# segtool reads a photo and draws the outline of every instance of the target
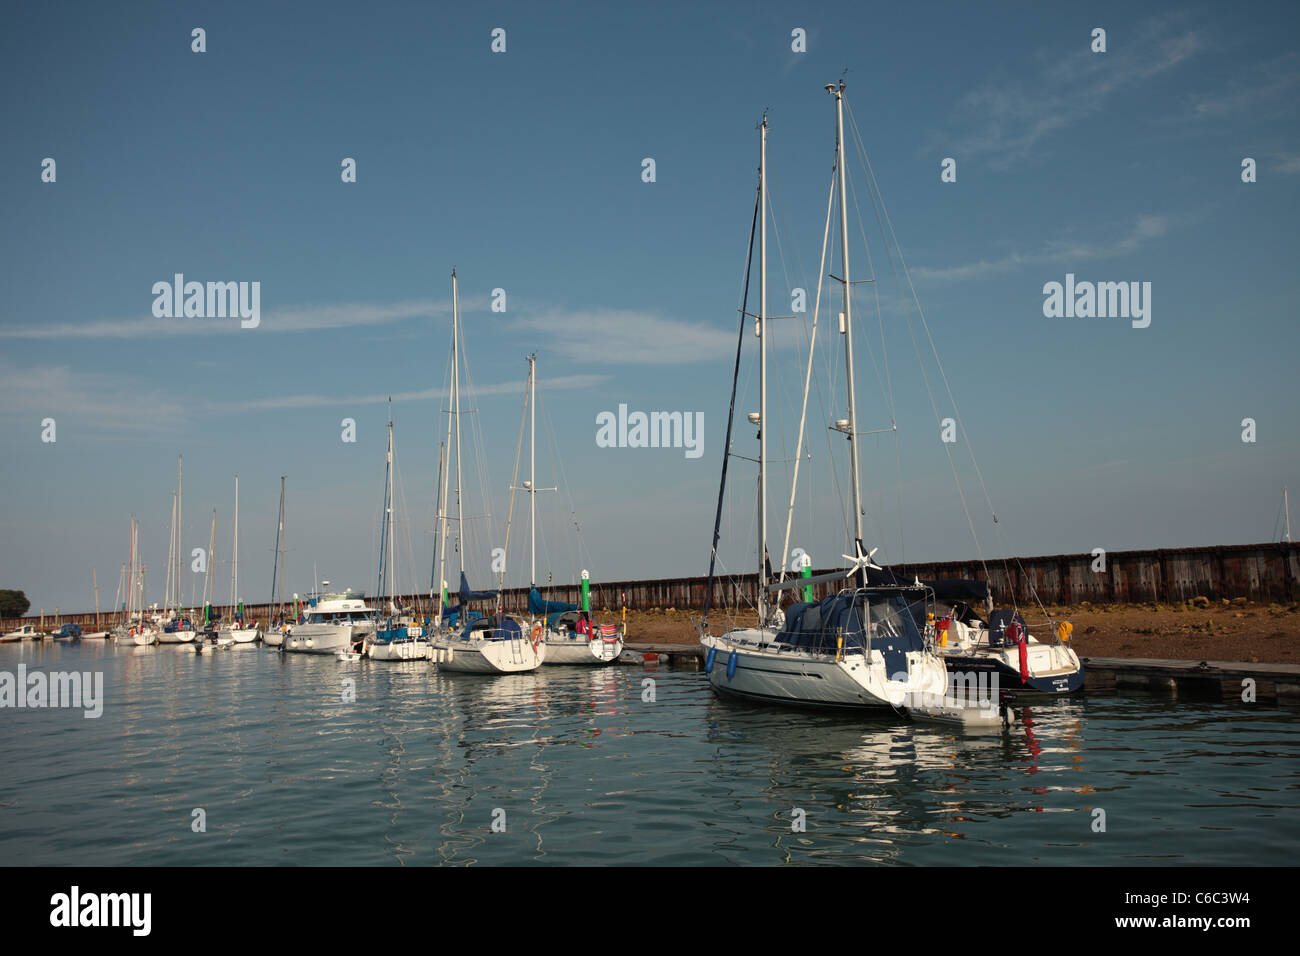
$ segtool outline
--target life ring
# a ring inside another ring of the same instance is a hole
[[[531,632],[531,639],[535,654],[540,643],[540,639],[543,629],[541,623],[535,623]]]

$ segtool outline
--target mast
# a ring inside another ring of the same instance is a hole
[[[97,569],[92,568],[93,582],[94,592],[95,596],[96,630],[100,629],[100,616],[97,577]]]
[[[1285,536],[1284,541],[1291,542],[1291,534],[1289,516],[1289,505],[1287,489],[1284,485],[1284,502],[1285,524]]]
[[[440,537],[435,550],[436,562],[431,571],[431,582],[430,595],[432,604],[436,590],[436,606],[438,611],[437,618],[441,620],[442,604],[442,583],[444,571],[443,560],[445,556],[443,552],[445,545],[445,520],[444,507],[446,491],[446,439],[439,445],[439,471],[437,488],[439,493],[437,504],[438,530]]]
[[[230,593],[230,616],[233,623],[237,610],[238,574],[238,523],[239,505],[238,476],[235,475],[235,506],[233,528],[232,553],[232,571]]]
[[[856,421],[851,301],[851,281],[848,248],[847,198],[843,118],[843,93],[845,86],[842,78],[837,86],[829,85],[825,88],[834,95],[836,102],[837,156],[836,160],[838,169],[841,243],[841,262],[843,298],[843,319],[841,331],[845,342],[848,419],[844,430],[850,444],[850,466],[852,498],[854,543],[856,552],[862,554],[862,513],[859,474],[859,460]],[[860,571],[861,584],[865,586],[865,568]]]
[[[285,476],[282,476],[282,489],[280,511],[279,535],[280,547],[280,567],[279,598],[278,605],[282,614],[284,606],[284,580],[286,576],[285,545]]]
[[[178,619],[182,617],[181,610],[181,588],[180,584],[181,572],[184,563],[183,554],[181,524],[182,516],[183,456],[178,456],[178,488],[176,498],[176,524],[175,528],[176,542],[176,558],[175,591],[177,614]]]
[[[216,511],[214,507],[212,515],[210,534],[210,542],[207,557],[207,573],[205,577],[204,602],[205,624],[210,623],[211,605],[215,597],[214,589],[212,585],[212,574],[215,562],[215,531]]]
[[[176,496],[173,492],[173,497],[169,533],[170,537],[169,544],[168,564],[166,574],[164,600],[164,616],[172,607],[173,593],[179,594],[178,587],[173,583],[177,570],[176,549]],[[179,607],[179,598],[175,603]]]
[[[387,485],[386,494],[387,502],[385,519],[386,523],[385,533],[389,551],[386,569],[386,577],[389,588],[389,613],[395,613],[395,590],[396,586],[394,570],[395,553],[393,519],[393,426],[391,414],[391,397],[389,397],[387,466]]]
[[[528,356],[529,368],[530,396],[530,477],[528,487],[530,498],[530,588],[535,587],[536,581],[535,552],[535,497],[537,490],[535,482],[535,391],[536,387],[535,372],[535,353]]]
[[[766,161],[767,117],[765,112],[761,125],[760,146],[759,208],[760,220],[760,268],[758,334],[760,339],[759,486],[759,505],[758,590],[757,599],[759,626],[764,626],[767,618],[767,487],[767,364],[766,325],[767,321],[766,206]]]
[[[461,463],[461,430],[459,400],[460,396],[459,379],[459,322],[457,277],[453,268],[452,278],[453,300],[453,403],[456,439],[455,455],[456,463],[457,536],[460,570],[463,576],[465,570],[463,509]]]

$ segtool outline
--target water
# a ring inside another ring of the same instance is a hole
[[[79,710],[1,710],[0,864],[314,865],[549,864],[1047,864],[1080,865],[1291,864],[1300,830],[1300,737],[1295,710],[1110,691],[1030,705],[1027,724],[1005,735],[970,734],[895,718],[831,715],[750,705],[715,696],[701,672],[690,670],[544,668],[540,673],[494,677],[439,673],[429,664],[339,663],[332,658],[283,654],[251,645],[201,657],[177,647],[138,648],[101,643],[0,645],[0,670],[102,670],[106,694],[103,717],[87,720]],[[343,702],[343,678],[355,678],[356,703]],[[191,829],[196,807],[206,812],[206,833]],[[806,812],[805,832],[791,831],[794,809]],[[1105,832],[1095,832],[1093,807],[1105,810]],[[642,700],[644,679],[654,679],[655,701]],[[491,830],[497,810],[504,811],[505,833]]]

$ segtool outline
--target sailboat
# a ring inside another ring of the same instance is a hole
[[[380,540],[380,568],[377,596],[382,602],[385,598],[385,583],[387,587],[386,607],[380,612],[387,615],[383,626],[366,639],[365,654],[372,659],[394,661],[425,660],[429,657],[430,647],[421,627],[413,621],[403,623],[396,619],[400,612],[396,598],[394,506],[394,441],[390,399],[384,512]]]
[[[456,469],[457,533],[462,545],[457,548],[460,560],[459,605],[449,607],[445,578],[449,468],[444,469],[439,514],[438,580],[442,582],[438,596],[432,657],[443,671],[482,673],[509,673],[536,670],[544,662],[546,647],[538,634],[526,634],[520,621],[501,610],[499,592],[489,591],[477,592],[470,588],[465,569],[463,497],[461,493],[460,348],[457,275],[452,272],[453,327],[451,393],[448,423],[448,441],[452,436],[454,423]],[[497,610],[490,616],[471,616],[469,603],[487,600],[497,603]]]
[[[107,639],[110,635],[108,631],[98,629],[101,627],[100,618],[99,595],[97,581],[97,569],[92,568],[92,583],[94,595],[96,622],[95,624],[96,630],[91,632],[83,632],[80,640]]]
[[[523,490],[529,495],[530,511],[530,584],[527,609],[532,617],[529,628],[531,634],[538,634],[545,646],[546,653],[544,663],[548,665],[601,665],[616,662],[624,648],[623,633],[604,634],[593,619],[590,607],[589,576],[586,570],[582,571],[582,606],[544,599],[537,587],[536,558],[536,494],[540,491],[555,491],[559,489],[537,487],[535,469],[536,355],[528,355],[529,369],[526,391],[529,420],[529,478],[520,489],[512,485],[512,490]]]
[[[235,475],[235,503],[232,550],[232,566],[229,610],[230,620],[219,629],[219,640],[227,640],[236,644],[246,644],[255,642],[260,634],[257,625],[249,626],[244,622],[244,605],[239,596],[238,564],[239,560],[239,478]]]
[[[867,573],[876,550],[866,551],[863,539],[852,334],[852,283],[850,278],[843,125],[843,82],[826,88],[835,96],[837,109],[837,164],[840,208],[843,308],[840,330],[845,342],[847,418],[835,421],[830,428],[848,438],[852,519],[848,531],[852,550],[846,570],[773,582],[769,564],[767,521],[768,468],[767,347],[769,320],[767,297],[767,116],[760,123],[760,155],[756,217],[759,227],[759,309],[755,320],[759,343],[759,412],[747,417],[759,430],[758,478],[757,625],[711,634],[707,622],[721,522],[722,491],[714,530],[706,607],[699,631],[710,683],[716,691],[761,702],[841,708],[902,708],[910,701],[942,698],[947,686],[947,670],[930,637],[917,624],[916,607],[933,600],[925,589],[899,586],[868,586]],[[779,596],[782,591],[823,582],[844,582],[848,585],[823,600],[798,602],[782,613]],[[723,488],[730,449],[731,415],[724,445]],[[742,342],[748,315],[746,301],[741,308]],[[732,392],[733,409],[739,369],[739,348]]]
[[[283,647],[286,626],[283,620],[284,537],[285,523],[285,476],[282,477],[273,567],[273,578],[269,604],[273,609],[262,638],[264,646]],[[280,584],[277,600],[277,580]]]
[[[128,630],[127,637],[130,642],[138,646],[146,646],[158,643],[160,628],[156,620],[146,621],[144,614],[145,574],[146,570],[139,556],[139,526],[133,515],[131,519],[130,584],[127,611]]]
[[[183,455],[178,460],[178,489],[174,499],[169,556],[169,587],[165,599],[162,626],[158,634],[158,642],[170,644],[189,643],[195,640],[196,634],[191,621],[185,618],[182,605],[180,579],[184,561],[181,526],[182,502]]]

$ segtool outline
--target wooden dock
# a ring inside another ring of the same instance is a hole
[[[1137,687],[1174,692],[1195,692],[1239,698],[1247,688],[1247,681],[1253,681],[1255,698],[1274,698],[1280,701],[1300,703],[1300,665],[1268,663],[1091,657],[1082,659],[1087,672],[1086,685],[1095,684],[1094,675],[1119,687]]]

